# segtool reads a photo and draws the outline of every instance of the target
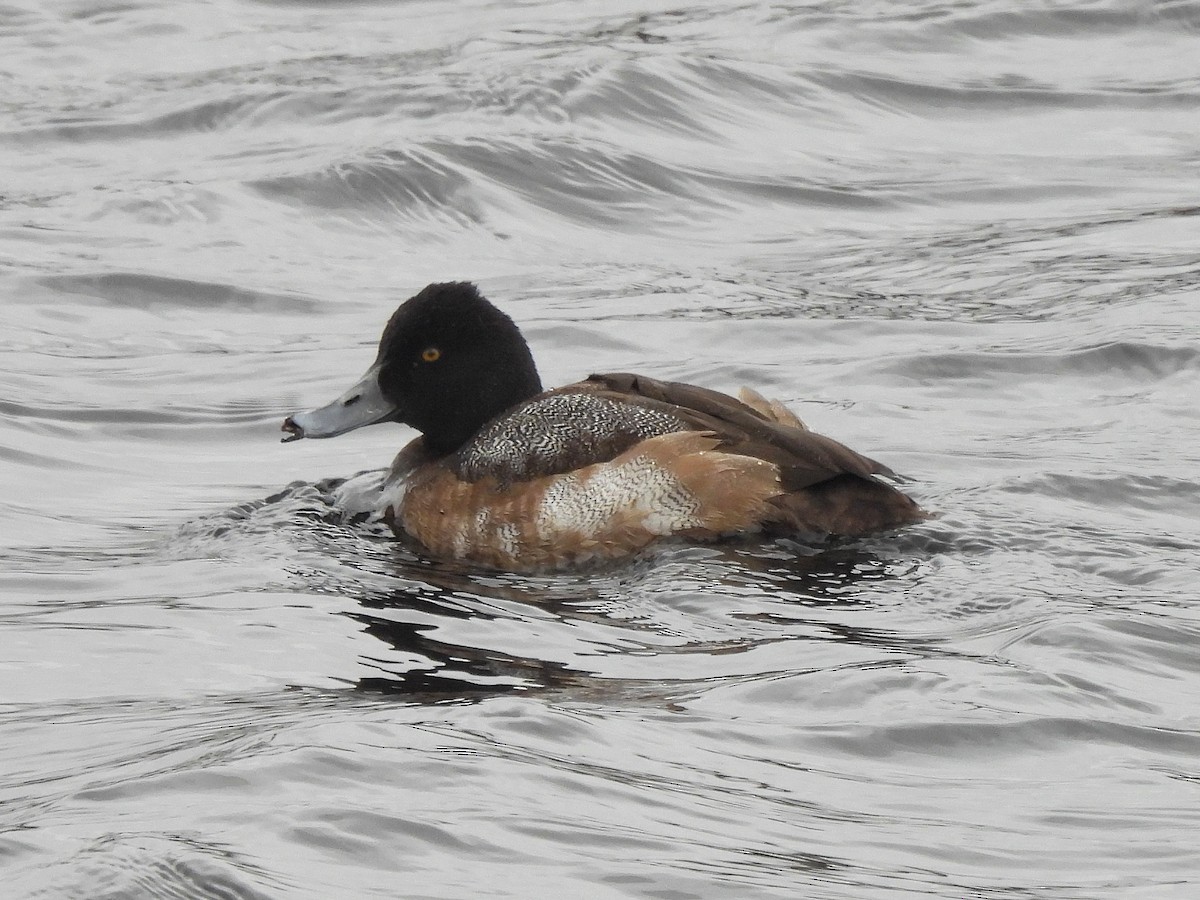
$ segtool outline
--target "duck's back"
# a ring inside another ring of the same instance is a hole
[[[611,460],[646,438],[693,429],[687,420],[667,405],[639,403],[586,382],[536,396],[489,422],[447,461],[462,479],[473,482],[491,477],[508,484],[564,473]]]

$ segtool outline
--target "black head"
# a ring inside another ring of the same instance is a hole
[[[471,283],[434,283],[401,305],[389,320],[382,336],[376,361],[360,380],[336,400],[322,407],[288,417],[283,423],[284,441],[333,437],[364,426],[389,421],[405,422],[423,432],[428,448],[446,454],[457,449],[486,422],[516,404],[541,392],[541,383],[527,345],[513,321],[485,300]]]
[[[530,350],[515,323],[480,294],[473,284],[465,282],[433,283],[402,304],[393,314],[382,335],[376,362],[380,391],[397,408],[394,418],[423,432],[428,446],[438,452],[449,452],[459,447],[490,419],[514,405],[541,392],[542,387]]]

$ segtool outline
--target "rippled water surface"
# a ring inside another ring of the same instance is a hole
[[[10,0],[0,8],[0,304],[0,629],[0,878],[6,898],[580,897],[585,898],[1179,898],[1200,896],[1200,486],[1200,259],[1198,3],[515,3]],[[892,465],[939,518],[895,534],[826,548],[762,542],[668,547],[614,569],[529,578],[429,562],[346,514],[344,478],[383,467],[410,433],[388,425],[329,442],[278,443],[281,416],[332,398],[363,371],[389,311],[427,281],[471,278],[525,328],[548,385],[619,369],[731,390],[744,384],[788,402],[814,427]]]

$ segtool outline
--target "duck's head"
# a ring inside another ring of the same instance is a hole
[[[285,442],[306,438],[334,437],[360,427],[383,422],[402,422],[424,433],[426,445],[436,452],[452,452],[470,438],[485,422],[514,405],[541,392],[542,388],[529,348],[512,319],[488,302],[470,282],[433,283],[399,306],[385,327],[375,362],[354,386],[326,406],[288,417],[283,424]]]

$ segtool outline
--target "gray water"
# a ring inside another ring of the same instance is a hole
[[[0,895],[17,898],[1088,898],[1200,897],[1200,489],[1196,482],[1200,344],[1200,4],[1194,2],[674,4],[9,0],[0,10],[0,524]],[[665,548],[613,569],[533,578],[482,572],[425,560],[338,507],[339,479],[382,467],[411,433],[386,425],[332,441],[278,444],[282,416],[333,398],[366,368],[389,311],[427,281],[470,278],[524,327],[548,385],[618,369],[780,397],[817,429],[893,466],[937,519],[892,535],[820,549],[782,541]]]

